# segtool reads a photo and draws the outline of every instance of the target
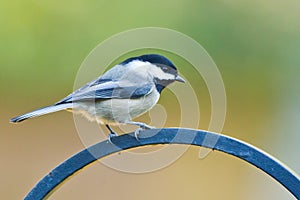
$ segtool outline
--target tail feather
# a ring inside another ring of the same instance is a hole
[[[46,114],[55,112],[69,108],[72,108],[72,103],[69,103],[65,104],[61,104],[49,106],[38,109],[22,115],[15,117],[11,119],[10,120],[11,123],[17,123],[25,120],[31,118],[39,116]]]

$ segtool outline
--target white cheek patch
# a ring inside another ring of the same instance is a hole
[[[173,80],[175,79],[175,75],[167,73],[164,72],[161,68],[151,64],[152,65],[150,69],[148,70],[152,72],[150,73],[155,77],[162,80]]]
[[[145,74],[146,76],[149,70],[152,66],[152,64],[148,62],[143,62],[138,60],[134,60],[136,61],[133,61],[127,64],[127,68],[133,73],[142,76],[140,77],[145,77]]]
[[[156,66],[157,65],[152,64],[149,62],[145,62],[137,60],[136,60],[127,64],[130,69],[134,70],[134,73],[139,74],[142,76],[144,76],[147,74],[149,74],[156,78],[157,78],[161,80],[173,80],[175,79],[175,75],[167,73],[164,72],[161,68]]]

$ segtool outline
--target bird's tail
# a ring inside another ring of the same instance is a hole
[[[25,120],[31,118],[39,116],[46,114],[55,112],[66,109],[71,108],[72,108],[72,103],[66,103],[64,104],[60,104],[44,107],[30,112],[10,119],[10,122],[15,123],[17,123]]]

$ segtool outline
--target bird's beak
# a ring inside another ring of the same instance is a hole
[[[175,81],[181,82],[184,83],[186,82],[181,76],[177,75],[175,79]]]

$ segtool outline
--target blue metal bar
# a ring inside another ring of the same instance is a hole
[[[298,199],[300,199],[300,180],[299,176],[289,169],[282,163],[265,152],[249,144],[234,138],[206,131],[188,129],[166,128],[161,130],[157,129],[145,130],[140,133],[140,140],[136,140],[132,133],[114,137],[112,139],[113,144],[106,141],[100,142],[78,153],[64,162],[53,170],[40,181],[28,194],[25,198],[25,200],[36,200],[45,199],[51,195],[54,191],[60,185],[77,171],[101,158],[120,151],[133,148],[147,145],[164,144],[183,144],[201,146],[226,153],[239,158],[259,168],[276,180]],[[216,139],[218,143],[212,142],[211,144],[207,142],[203,142],[207,137]]]

